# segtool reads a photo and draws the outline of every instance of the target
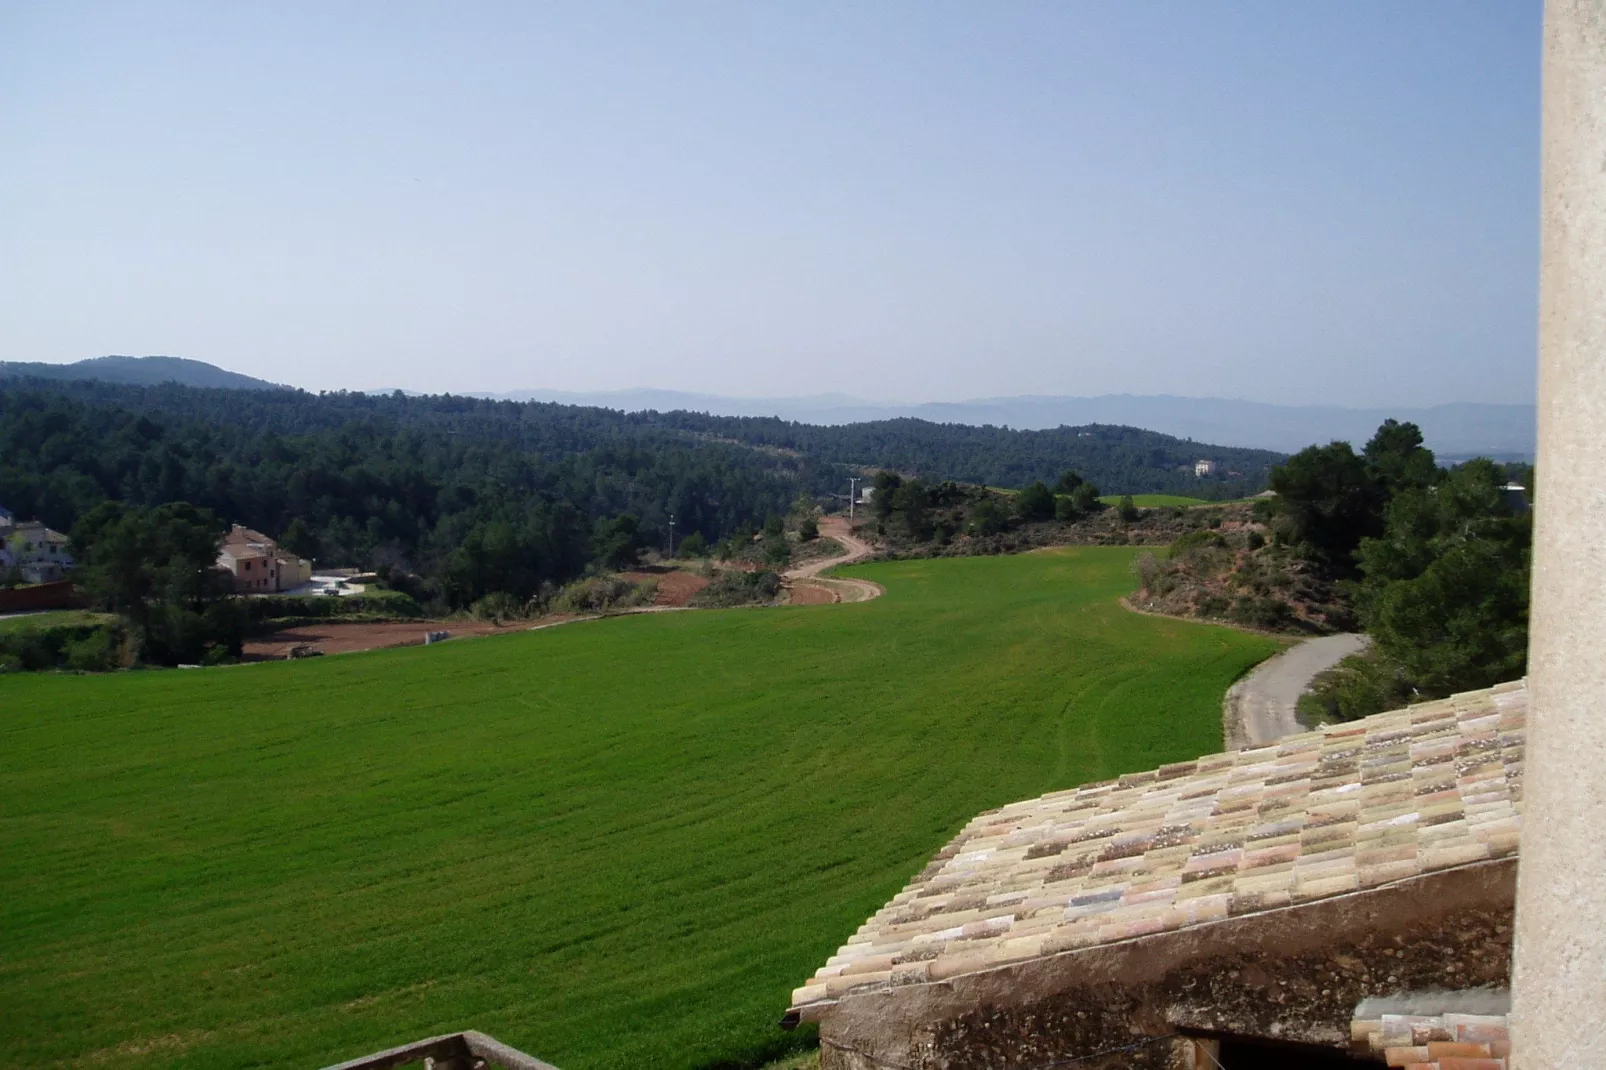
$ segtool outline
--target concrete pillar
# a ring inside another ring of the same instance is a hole
[[[1542,125],[1542,222],[1539,341],[1538,471],[1530,658],[1530,717],[1524,787],[1526,797],[1516,925],[1513,1020],[1514,1066],[1528,1070],[1601,1065],[1606,1045],[1606,0],[1548,0],[1545,14]]]

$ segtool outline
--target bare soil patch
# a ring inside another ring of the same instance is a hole
[[[674,607],[685,607],[695,595],[711,582],[708,578],[693,573],[661,566],[644,566],[639,569],[624,573],[622,577],[637,583],[655,582],[657,586],[652,605]]]
[[[248,640],[243,645],[243,661],[279,660],[286,657],[291,647],[308,646],[324,654],[344,653],[383,648],[423,644],[427,631],[448,631],[452,637],[488,635],[521,630],[530,626],[522,622],[505,624],[476,620],[433,621],[408,620],[377,622],[343,622],[335,621],[297,626]]]
[[[832,604],[838,601],[836,593],[817,581],[801,580],[790,583],[788,603],[794,605],[815,605]]]

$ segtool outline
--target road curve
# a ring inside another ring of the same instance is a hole
[[[820,575],[825,570],[866,559],[874,554],[874,548],[854,535],[846,518],[828,515],[820,520],[820,533],[839,542],[848,551],[845,555],[817,560],[787,571],[782,578],[789,586],[799,584],[824,588],[832,594],[832,601],[845,602],[867,601],[885,592],[880,585],[865,580],[825,578]]]
[[[1233,750],[1270,744],[1281,738],[1304,730],[1296,718],[1297,701],[1315,677],[1348,656],[1364,650],[1371,640],[1365,636],[1351,632],[1306,640],[1267,660],[1228,690],[1223,702],[1225,749]]]

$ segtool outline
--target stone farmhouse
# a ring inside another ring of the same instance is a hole
[[[219,551],[217,566],[231,574],[236,592],[261,594],[288,591],[306,584],[311,577],[313,563],[281,549],[275,541],[262,533],[235,524],[224,538]]]

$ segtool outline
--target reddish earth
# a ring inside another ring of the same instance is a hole
[[[623,573],[623,577],[637,583],[652,581],[657,583],[653,606],[684,607],[700,591],[710,583],[709,579],[695,574],[660,566],[647,566],[634,571]]]
[[[522,630],[531,626],[523,622],[499,625],[485,620],[445,621],[332,622],[294,627],[245,641],[243,653],[245,661],[277,660],[286,657],[289,647],[307,645],[325,654],[334,654],[397,646],[422,645],[426,631],[448,631],[451,637],[485,635]],[[558,618],[545,618],[550,622]]]
[[[802,580],[789,583],[789,605],[812,605],[831,604],[837,602],[839,598],[836,592],[814,581],[808,580]]]
[[[422,644],[426,631],[447,631],[452,638],[505,633],[551,626],[578,619],[572,615],[552,615],[533,621],[498,623],[475,620],[441,621],[335,622],[298,626],[246,641],[243,652],[246,662],[283,659],[294,646],[308,646],[325,655]],[[841,541],[850,553],[810,564],[786,574],[792,605],[827,604],[844,600],[854,601],[881,593],[879,586],[856,580],[817,580],[812,577],[824,568],[860,559],[873,552],[869,546],[851,535],[840,518],[824,518],[821,531]],[[622,575],[635,582],[655,581],[657,585],[653,609],[685,607],[694,595],[709,584],[709,578],[663,566],[646,566]],[[858,585],[867,589],[862,594],[857,591]]]

